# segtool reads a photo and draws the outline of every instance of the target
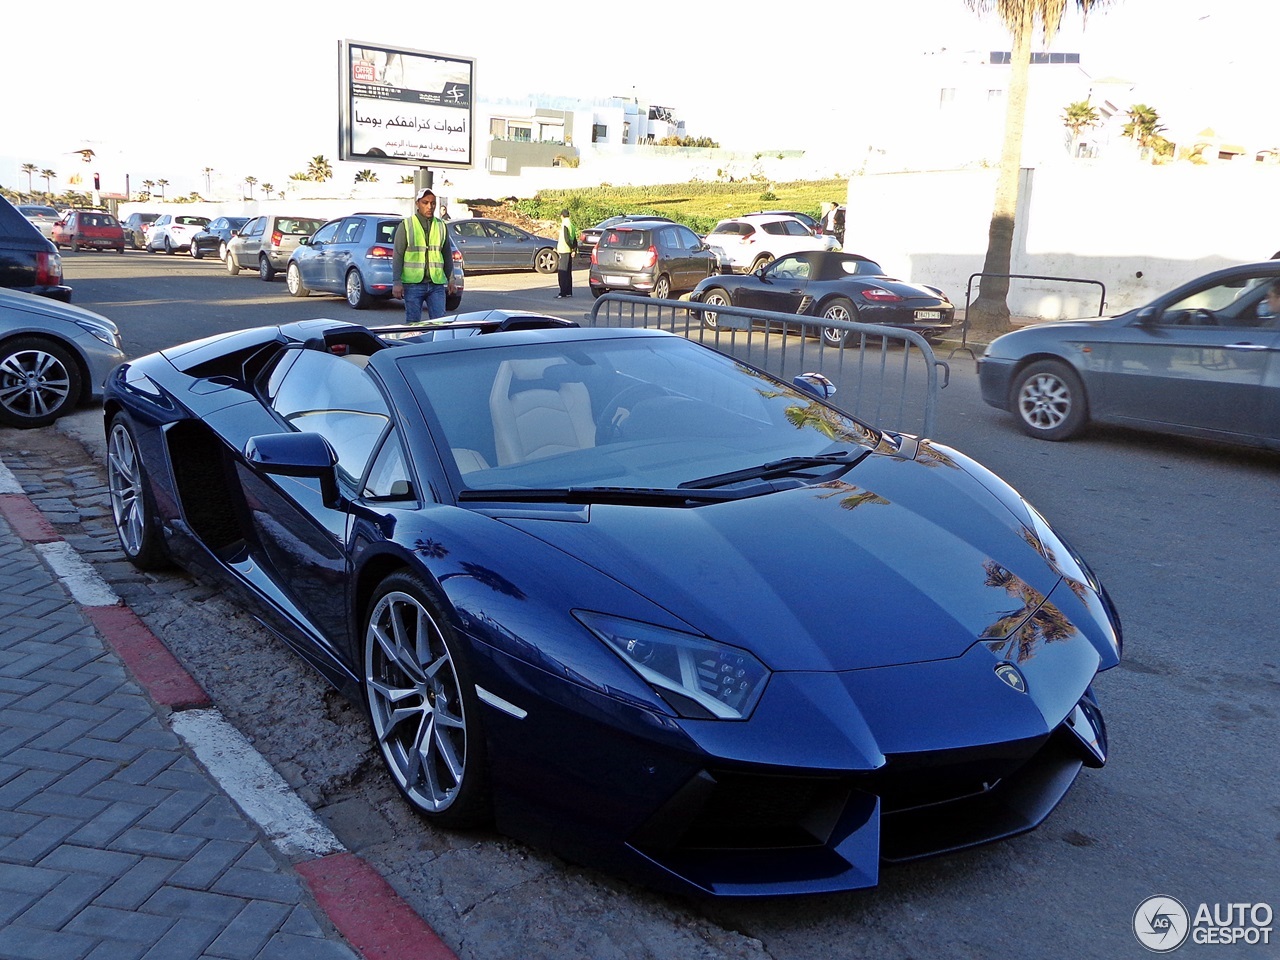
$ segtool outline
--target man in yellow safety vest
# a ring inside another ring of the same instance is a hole
[[[421,191],[416,200],[416,212],[398,225],[394,239],[393,273],[394,279],[392,296],[404,299],[407,324],[421,322],[425,303],[427,318],[433,320],[442,317],[446,311],[446,294],[455,292],[453,277],[455,253],[444,221],[435,217],[436,195],[428,188]]]

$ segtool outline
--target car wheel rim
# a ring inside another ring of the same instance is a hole
[[[358,275],[352,272],[347,279],[346,289],[348,303],[354,306],[361,300],[363,293],[362,284]]]
[[[141,551],[145,520],[143,511],[141,471],[133,441],[127,429],[122,424],[116,424],[111,431],[108,447],[108,472],[109,492],[115,526],[122,545],[127,554],[134,557]]]
[[[227,258],[227,247],[225,243],[222,243],[219,248],[219,258],[225,261]]]
[[[1040,430],[1052,429],[1063,423],[1070,414],[1072,403],[1070,390],[1062,380],[1050,374],[1042,374],[1030,378],[1022,388],[1019,398],[1019,410],[1025,421],[1033,427]]]
[[[659,299],[668,299],[670,291],[669,284],[665,278],[661,278],[654,287],[654,296]]]
[[[706,306],[719,307],[723,307],[729,305],[726,299],[720,295],[712,295],[705,300]],[[706,311],[703,317],[703,321],[707,327],[715,328],[718,323],[718,314],[714,311]]]
[[[13,415],[25,419],[48,416],[56,411],[68,401],[71,386],[69,373],[58,358],[44,351],[36,349],[18,352],[10,355],[0,362],[0,402]]]
[[[286,275],[287,286],[290,293],[295,295],[298,293],[300,282],[296,266],[290,265]]]
[[[461,789],[466,765],[466,718],[455,667],[438,627],[426,609],[408,593],[390,592],[379,601],[370,618],[365,641],[365,687],[375,735],[394,779],[415,804],[426,811],[441,812],[452,804]]]

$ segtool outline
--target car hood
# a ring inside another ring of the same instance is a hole
[[[105,324],[114,329],[116,325],[107,318],[86,309],[62,302],[53,301],[48,298],[19,291],[0,288],[0,309],[20,311],[25,314],[33,314],[54,320],[74,322],[78,319],[90,320],[97,324]]]
[[[1062,577],[1035,547],[1035,538],[1007,505],[1012,490],[1001,496],[967,459],[924,443],[916,461],[872,455],[834,482],[691,508],[594,504],[587,523],[509,516],[506,522],[578,559],[627,586],[706,636],[752,650],[773,670],[848,670],[956,658],[982,639],[992,647],[1020,645],[1023,655],[1045,640],[1034,624],[1052,624],[1055,641],[1074,637],[1102,645],[1106,638],[1081,635],[1100,628],[1079,590],[1056,589]]]

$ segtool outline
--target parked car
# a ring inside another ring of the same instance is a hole
[[[56,247],[69,246],[73,252],[82,249],[113,250],[123,255],[125,243],[124,231],[118,220],[108,212],[92,210],[73,210],[54,225],[52,239]]]
[[[640,214],[620,215],[607,218],[594,226],[580,231],[578,238],[577,257],[584,260],[589,260],[602,232],[606,229],[620,224],[642,220],[651,221],[676,222],[665,217]]]
[[[1180,286],[1141,307],[1110,318],[1041,323],[1016,330],[991,340],[977,366],[983,399],[989,404],[1012,413],[1023,432],[1045,440],[1063,440],[1079,434],[1090,421],[1280,449],[1280,292],[1268,298],[1270,286],[1280,280],[1280,261],[1271,260],[1217,270]]]
[[[332,220],[322,226],[310,237],[303,237],[289,259],[286,270],[286,283],[292,296],[303,297],[314,291],[344,295],[351,307],[362,310],[374,301],[391,298],[395,278],[393,272],[394,238],[397,227],[405,218],[397,214],[358,214]],[[451,275],[456,291],[446,297],[446,309],[452,312],[459,308],[465,283],[462,256],[456,251]]]
[[[45,238],[52,239],[53,226],[62,218],[58,210],[51,206],[32,204],[18,205],[19,212],[31,222]]]
[[[824,233],[821,221],[812,215],[799,211],[777,210],[758,211],[742,215],[748,217],[773,216],[785,216],[800,220],[814,235],[820,235]]]
[[[130,214],[123,223],[123,227],[127,244],[134,250],[144,249],[147,241],[147,234],[152,224],[159,218],[160,214],[147,212],[136,212]]]
[[[0,288],[8,288],[67,302],[71,300],[72,288],[63,282],[61,257],[52,241],[46,237],[4,197],[0,195]]]
[[[225,260],[226,246],[232,236],[248,222],[248,217],[229,217],[221,216],[215,218],[206,226],[191,237],[190,251],[193,258],[200,259],[206,256],[215,256],[221,260]]]
[[[834,237],[818,236],[795,217],[786,215],[757,214],[723,220],[705,237],[706,242],[718,252],[723,272],[751,273],[786,254],[809,250],[839,250],[839,244]]]
[[[326,222],[321,218],[291,215],[269,214],[249,220],[226,244],[225,264],[229,273],[235,277],[243,269],[256,269],[261,280],[272,281],[277,273],[286,269],[290,256],[299,245],[302,238],[311,236]]]
[[[741,276],[716,276],[698,283],[689,300],[713,306],[734,306],[834,320],[881,324],[912,330],[931,340],[950,330],[954,323],[955,307],[941,290],[928,285],[908,283],[887,277],[880,264],[858,255],[832,251],[811,251],[783,256],[752,274]],[[836,327],[822,327],[822,337],[833,346],[843,346],[851,333]],[[703,325],[714,329],[718,322],[716,313],[709,311],[703,315]]]
[[[45,426],[82,403],[101,398],[104,381],[112,368],[125,359],[117,326],[108,319],[90,311],[44,297],[12,290],[0,290],[0,424],[22,428]]]
[[[462,253],[464,270],[468,273],[478,270],[531,269],[543,274],[553,273],[558,269],[559,257],[554,240],[536,235],[504,221],[484,218],[472,218],[447,222],[450,237],[456,249]]]
[[[650,295],[659,299],[666,299],[691,290],[702,280],[719,272],[719,260],[705,242],[686,226],[672,222],[643,220],[623,223],[605,229],[591,254],[589,285],[594,298],[613,290]]]
[[[164,251],[168,256],[184,249],[189,250],[192,238],[210,223],[210,218],[196,215],[180,214],[163,214],[154,221],[147,233],[146,248],[148,252]]]
[[[403,799],[433,825],[456,829],[486,823],[574,859],[683,893],[731,897],[830,892],[876,885],[880,862],[921,858],[1022,833],[1045,821],[1084,765],[1102,767],[1109,748],[1092,681],[1121,658],[1120,622],[1099,580],[1026,501],[992,473],[944,444],[872,429],[808,391],[681,336],[654,330],[574,327],[550,318],[541,330],[439,325],[422,338],[393,341],[346,321],[316,320],[232,332],[123,364],[109,378],[106,394],[109,492],[123,554],[144,569],[173,559],[221,582],[370,717],[374,748]]]

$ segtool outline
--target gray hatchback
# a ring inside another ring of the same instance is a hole
[[[719,262],[714,252],[690,229],[680,224],[657,221],[634,221],[613,226],[603,231],[591,255],[589,283],[593,297],[599,297],[612,290],[630,292],[665,299],[691,290],[702,280],[719,272]]]

